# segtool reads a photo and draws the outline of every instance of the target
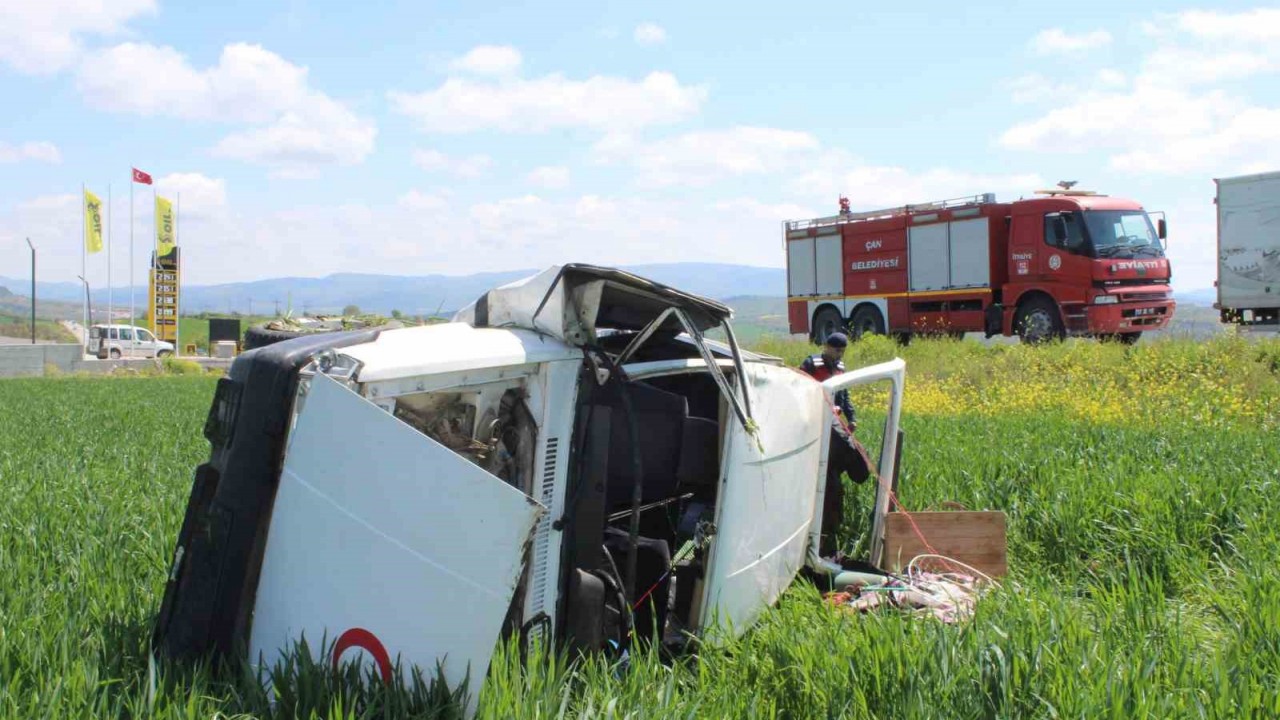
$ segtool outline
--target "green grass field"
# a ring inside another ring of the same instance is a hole
[[[36,319],[36,338],[40,341],[48,341],[66,343],[76,343],[76,337],[56,322],[48,320]],[[0,337],[30,338],[30,316],[22,317],[0,313]]]
[[[849,617],[822,606],[816,589],[800,583],[746,636],[669,667],[649,655],[636,656],[625,670],[596,659],[570,667],[535,650],[523,665],[513,650],[501,651],[479,700],[482,716],[495,718],[1166,717],[1280,717],[1280,345],[1225,337],[1208,343],[1158,342],[1128,348],[1082,341],[1041,348],[921,340],[904,349],[876,337],[851,346],[849,364],[860,365],[900,354],[908,364],[902,499],[910,510],[950,501],[1008,512],[1011,577],[966,624],[951,627],[894,613]],[[215,382],[206,376],[161,378],[12,380],[0,382],[0,714],[15,718],[398,717],[453,717],[457,709],[428,694],[359,690],[353,681],[310,668],[291,681],[274,709],[252,683],[212,679],[206,672],[160,667],[152,696],[146,659],[148,638],[195,466],[208,456],[201,430]],[[874,441],[882,394],[867,390],[856,397],[866,439]],[[763,340],[760,348],[796,362],[809,348],[795,342]],[[865,509],[869,489],[858,485],[849,492],[851,507]]]

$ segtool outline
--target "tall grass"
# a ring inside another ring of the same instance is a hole
[[[953,501],[1008,512],[1011,578],[962,626],[950,626],[891,613],[853,617],[824,607],[815,588],[800,582],[757,626],[738,639],[707,643],[694,655],[669,664],[644,651],[621,663],[595,657],[574,663],[535,646],[527,653],[502,645],[478,699],[482,716],[526,718],[881,717],[1280,717],[1280,572],[1274,557],[1280,542],[1280,343],[1251,343],[1230,337],[1203,344],[1175,341],[1126,347],[1083,342],[1036,348],[920,340],[903,349],[874,339],[852,345],[847,360],[855,366],[901,354],[908,362],[902,500],[913,510]],[[273,707],[252,680],[214,679],[206,670],[161,666],[151,695],[146,645],[194,467],[208,455],[200,431],[214,383],[208,377],[18,380],[0,386],[0,717],[450,717],[458,708],[425,684],[388,693],[317,667],[281,668],[282,703]],[[881,394],[856,395],[864,436],[875,444]],[[850,489],[850,536],[860,528],[870,488]],[[762,348],[796,363],[810,349],[801,343],[771,342]]]

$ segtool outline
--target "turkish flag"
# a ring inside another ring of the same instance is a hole
[[[132,178],[133,182],[143,184],[152,185],[152,177],[148,174],[133,167],[132,172]]]

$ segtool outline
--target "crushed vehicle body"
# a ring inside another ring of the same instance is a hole
[[[638,637],[675,644],[720,627],[743,633],[806,566],[822,573],[841,569],[818,554],[834,392],[860,383],[887,382],[892,386],[876,477],[870,563],[878,563],[897,447],[904,364],[898,360],[817,382],[776,359],[739,349],[724,305],[609,268],[567,264],[486,293],[449,323],[389,330],[372,329],[298,338],[245,353],[219,383],[205,428],[211,459],[197,469],[152,643],[158,654],[170,658],[235,657],[267,668],[304,636],[317,654],[323,637],[333,644],[325,663],[360,657],[389,677],[394,660],[430,671],[439,664],[450,685],[482,679],[499,638],[539,633],[567,650],[616,652]],[[721,328],[727,341],[711,342],[703,334]]]

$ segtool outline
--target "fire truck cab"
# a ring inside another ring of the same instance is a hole
[[[834,216],[784,223],[788,265],[789,329],[820,343],[830,334],[846,327],[856,338],[864,333],[893,334],[903,339],[919,334],[982,332],[987,336],[1016,334],[1029,343],[1074,335],[1105,337],[1133,343],[1145,331],[1166,327],[1176,307],[1169,286],[1170,266],[1165,254],[1166,223],[1162,217],[1155,224],[1138,202],[1079,190],[1039,190],[1036,197],[1001,203],[988,194],[864,212],[843,212]]]

